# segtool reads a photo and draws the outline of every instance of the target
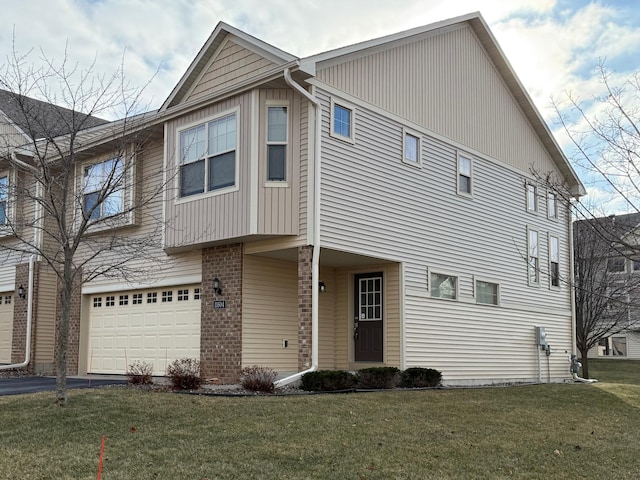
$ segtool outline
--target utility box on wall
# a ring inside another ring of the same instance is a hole
[[[537,326],[535,327],[536,339],[536,344],[540,346],[547,346],[547,341],[545,327],[541,327]]]

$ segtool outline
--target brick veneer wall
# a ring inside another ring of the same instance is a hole
[[[300,246],[298,249],[298,352],[298,370],[305,370],[311,366],[312,332],[312,262],[313,246]]]
[[[25,359],[26,340],[27,330],[27,318],[29,291],[29,263],[16,265],[15,286],[15,290],[12,299],[14,303],[13,328],[12,341],[12,350],[11,359],[12,363],[22,363]],[[33,298],[32,307],[31,351],[30,356],[30,364],[24,369],[30,372],[34,372],[34,365],[37,323],[37,306],[40,262],[34,262],[34,277],[32,297]],[[23,286],[26,294],[23,300],[18,295],[18,290],[19,286]]]
[[[221,383],[237,383],[241,369],[242,355],[242,287],[243,265],[243,244],[235,244],[211,247],[202,251],[201,331],[200,348],[201,373],[204,378],[216,378]],[[213,290],[213,280],[216,276],[220,280],[222,292],[219,296]],[[214,309],[214,300],[226,301],[225,308]]]
[[[76,276],[76,281],[73,294],[71,301],[71,305],[69,329],[69,334],[67,346],[67,375],[78,375],[80,336],[81,308],[81,301],[82,297],[81,288],[81,280],[82,274]],[[56,303],[56,325],[55,352],[54,371],[56,367],[58,358],[58,333],[61,310],[61,302],[60,293],[63,288],[59,280],[57,289],[58,293]]]

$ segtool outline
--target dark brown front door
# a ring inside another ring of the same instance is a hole
[[[383,275],[381,271],[375,273],[355,275],[354,282],[354,360],[366,362],[383,362]]]

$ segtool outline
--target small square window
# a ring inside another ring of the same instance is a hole
[[[142,299],[143,297],[142,293],[136,293],[138,294],[133,294],[132,304],[134,305],[138,305],[143,303]]]
[[[194,300],[200,300],[201,297],[200,288],[195,288],[194,291]]]
[[[93,307],[96,308],[101,307],[102,305],[102,297],[94,297],[93,300]]]
[[[127,295],[120,295],[119,298],[119,305],[121,306],[128,305],[129,301],[129,296]]]
[[[168,302],[172,302],[173,294],[173,292],[171,291],[163,291],[162,294],[162,302],[164,303]]]
[[[499,284],[484,281],[476,280],[475,284],[476,290],[476,303],[481,304],[494,305],[498,305]]]
[[[470,158],[460,155],[458,157],[458,192],[463,194],[472,195],[472,161]]]
[[[151,292],[147,293],[147,304],[153,303],[157,303],[157,292]]]
[[[416,165],[420,164],[420,137],[411,133],[404,131],[403,161],[412,164]]]
[[[108,307],[115,306],[115,296],[109,296],[105,297],[105,306]]]
[[[184,289],[182,290],[178,290],[177,295],[177,301],[188,301],[189,297],[189,291],[188,289]]]
[[[333,100],[331,101],[331,123],[330,132],[331,136],[352,142],[354,141],[354,133],[355,117],[353,108],[343,103],[339,103]]]
[[[11,304],[12,300],[12,296],[5,296],[5,304]]]
[[[457,277],[453,276],[434,273],[431,274],[431,297],[449,299],[457,299]]]

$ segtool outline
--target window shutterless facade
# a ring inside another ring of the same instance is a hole
[[[190,127],[179,132],[180,171],[180,196],[184,197],[219,190],[236,185],[237,159],[236,151],[237,137],[237,114],[233,112],[216,118],[201,124]]]
[[[458,298],[457,290],[458,286],[457,277],[449,275],[435,273],[431,273],[430,282],[431,290],[430,288],[431,297],[436,298],[452,299],[454,300]]]
[[[83,188],[83,204],[84,214],[91,220],[97,220],[116,215],[123,212],[124,204],[124,171],[123,158],[117,157],[89,165],[84,167]]]
[[[286,181],[286,166],[288,135],[288,107],[281,105],[276,105],[272,106],[267,106],[267,181]]]
[[[529,285],[538,285],[540,280],[539,257],[539,236],[536,230],[528,229],[528,281]]]
[[[471,158],[461,154],[458,154],[458,161],[457,170],[458,174],[457,185],[458,193],[470,195],[472,194],[472,171],[473,167]]]
[[[549,236],[549,254],[550,270],[549,268],[550,285],[553,287],[560,287],[559,257],[559,241],[558,237],[553,236]]]
[[[331,99],[331,118],[330,135],[337,138],[348,141],[352,143],[355,141],[355,109],[351,106],[343,102]]]
[[[8,176],[2,176],[0,179],[0,225],[6,225],[8,217],[7,213],[8,205],[8,189],[9,185]]]

